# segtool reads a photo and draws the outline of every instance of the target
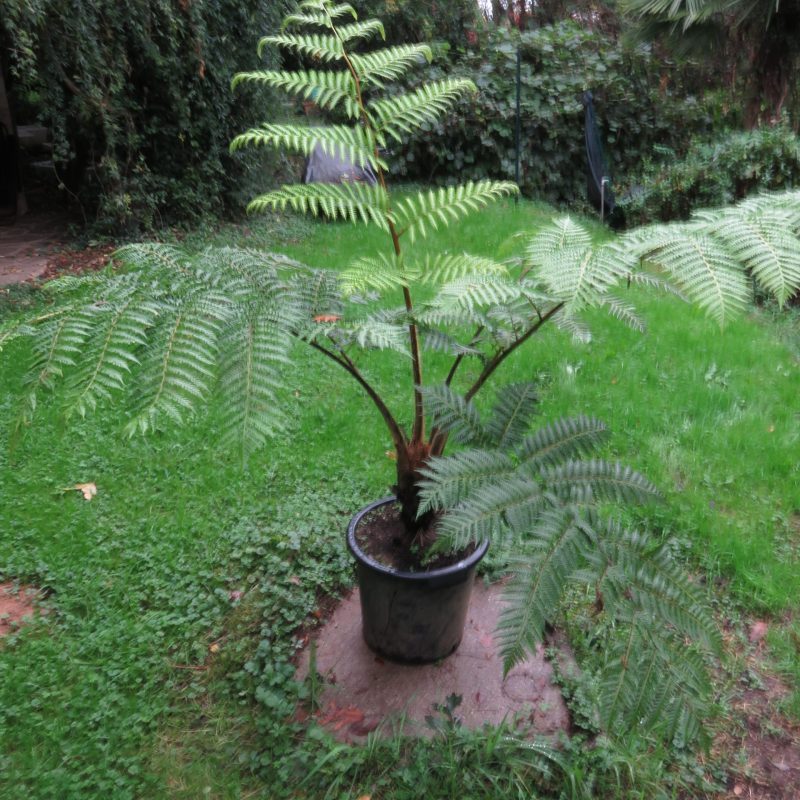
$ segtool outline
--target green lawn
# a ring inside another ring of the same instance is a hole
[[[0,796],[38,798],[355,797],[528,797],[542,781],[538,762],[522,746],[507,740],[459,733],[437,743],[377,742],[365,749],[339,747],[292,720],[294,702],[308,690],[290,682],[296,630],[316,607],[321,593],[334,592],[352,579],[343,541],[344,522],[356,507],[386,491],[392,480],[389,439],[377,414],[338,368],[302,351],[290,394],[292,429],[247,462],[215,445],[216,412],[175,433],[131,440],[122,437],[123,418],[112,409],[65,428],[54,406],[40,408],[37,422],[10,451],[10,431],[24,370],[26,343],[15,342],[0,357],[0,577],[45,588],[50,613],[0,645]],[[580,345],[558,330],[549,330],[503,365],[507,375],[540,381],[542,417],[588,412],[607,421],[613,430],[610,452],[645,472],[666,494],[662,505],[636,514],[663,532],[710,581],[721,601],[740,612],[788,619],[769,632],[777,666],[799,680],[795,615],[800,594],[798,543],[800,536],[800,382],[798,318],[755,311],[721,331],[675,298],[637,293],[635,299],[650,327],[644,337],[601,315],[591,320],[592,341]],[[279,249],[316,266],[342,267],[353,255],[382,246],[381,234],[351,225],[270,220],[191,236],[185,244],[240,243]],[[532,231],[553,213],[544,206],[504,202],[430,238],[425,246],[505,256],[521,251],[520,230]],[[393,354],[372,354],[365,365],[405,419],[410,413],[407,369]],[[630,755],[643,786],[660,771],[658,752]],[[28,292],[0,299],[0,314],[44,302]],[[583,753],[571,768],[611,775],[628,761],[602,766]],[[95,481],[99,494],[89,503],[67,486]],[[614,791],[611,777],[606,797],[653,797],[650,789]],[[667,788],[687,774],[679,767],[656,779]],[[446,358],[429,361],[428,376],[445,373]]]

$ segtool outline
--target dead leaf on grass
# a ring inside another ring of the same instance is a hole
[[[93,482],[88,483],[79,483],[69,487],[65,487],[60,490],[61,492],[77,491],[81,492],[86,501],[91,501],[93,497],[97,494],[97,485]]]

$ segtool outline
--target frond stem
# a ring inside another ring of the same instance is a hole
[[[390,433],[394,445],[398,452],[407,445],[407,437],[387,406],[377,392],[364,377],[350,358],[339,347],[337,352],[332,351],[315,341],[310,341],[309,344],[324,355],[332,360],[344,369],[360,384],[380,413]]]

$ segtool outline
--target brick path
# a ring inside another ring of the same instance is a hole
[[[51,256],[65,243],[68,218],[65,214],[58,212],[32,212],[16,219],[13,225],[0,224],[0,287],[33,279],[43,273]]]

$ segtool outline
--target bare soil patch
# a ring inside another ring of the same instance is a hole
[[[33,618],[36,613],[41,613],[36,604],[36,600],[41,597],[41,591],[35,587],[29,586],[19,586],[12,583],[0,583],[0,638],[14,631],[21,625]]]

